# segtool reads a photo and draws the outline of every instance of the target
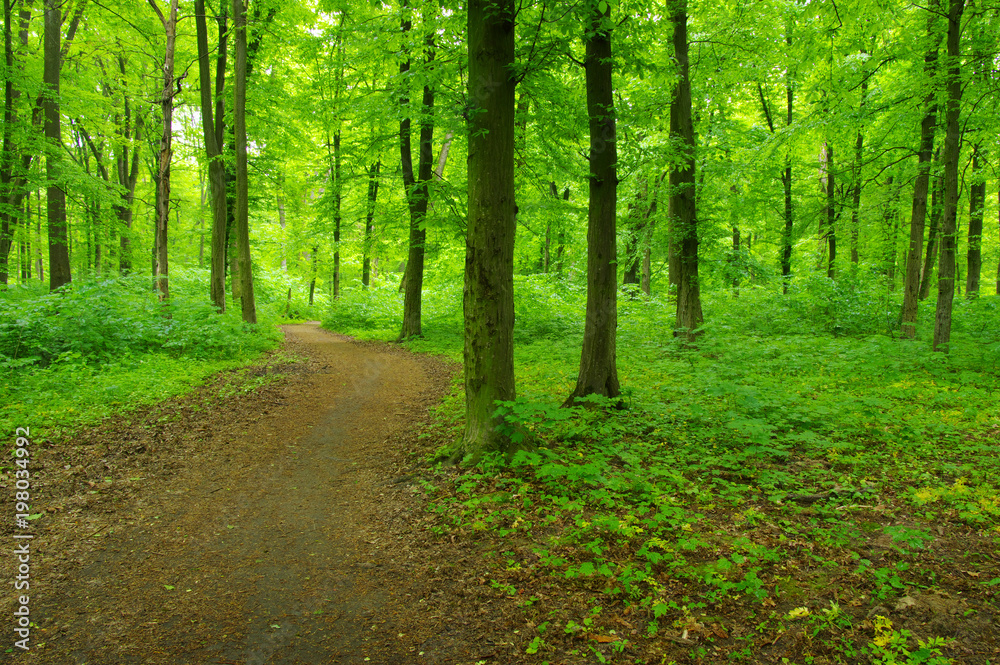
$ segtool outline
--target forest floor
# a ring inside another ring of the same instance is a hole
[[[260,366],[224,374],[188,396],[80,431],[69,440],[34,442],[33,488],[42,518],[32,523],[30,611],[34,627],[28,652],[8,648],[0,660],[52,664],[313,663],[474,663],[504,651],[506,628],[492,611],[493,597],[474,603],[476,584],[443,586],[435,572],[445,560],[459,564],[469,556],[468,546],[424,537],[421,493],[413,487],[414,471],[425,473],[418,426],[450,386],[456,366],[385,344],[355,343],[309,324],[286,327],[286,347]],[[0,613],[13,616],[15,595],[4,592]],[[4,579],[14,578],[13,557],[3,558]]]
[[[354,341],[308,325],[285,326],[285,347],[255,366],[221,374],[192,394],[79,431],[68,439],[33,442],[34,539],[31,543],[31,650],[0,652],[0,661],[64,664],[446,663],[456,665],[619,662],[638,663],[947,663],[942,651],[961,663],[1000,663],[993,580],[1000,582],[995,544],[989,535],[950,522],[919,533],[908,554],[887,533],[915,523],[893,496],[866,497],[865,505],[832,505],[825,513],[798,511],[760,501],[757,511],[732,512],[722,505],[706,508],[702,521],[721,543],[730,531],[753,541],[745,556],[761,558],[758,602],[739,593],[719,594],[717,604],[697,603],[698,594],[725,580],[725,571],[708,575],[700,586],[677,576],[660,589],[666,616],[627,602],[599,575],[541,573],[538,548],[562,523],[522,513],[509,527],[452,526],[439,506],[459,507],[483,497],[471,510],[506,510],[487,498],[531,491],[522,479],[429,467],[426,460],[443,442],[430,412],[450,390],[459,368],[453,362],[411,353],[392,344]],[[717,552],[706,545],[689,554],[688,567],[714,569]],[[864,534],[850,537],[832,528],[846,507]],[[926,586],[902,584],[912,559]],[[822,521],[831,523],[829,542],[806,535]],[[0,597],[0,615],[10,617],[16,607],[13,593]],[[915,638],[942,637],[937,649],[919,649]],[[0,575],[14,579],[14,557],[3,557]],[[585,553],[563,535],[555,548]],[[878,572],[874,588],[859,560]],[[3,523],[0,536],[11,543],[12,525]],[[469,499],[460,483],[480,484]],[[537,528],[518,530],[517,523],[531,519]],[[618,544],[624,558],[634,561],[636,553]]]

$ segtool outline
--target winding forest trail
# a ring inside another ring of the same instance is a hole
[[[400,443],[415,440],[415,428],[450,385],[454,367],[386,345],[358,344],[310,325],[285,326],[286,349],[300,357],[277,367],[257,368],[261,377],[279,373],[282,379],[211,405],[194,395],[138,421],[104,424],[39,452],[37,493],[47,516],[40,520],[33,551],[32,618],[37,624],[29,652],[2,656],[18,662],[95,664],[270,663],[471,663],[496,651],[478,639],[476,603],[456,608],[455,591],[441,592],[432,541],[419,542],[421,513],[418,489],[409,481],[420,461]],[[0,609],[9,617],[9,600]],[[447,554],[461,562],[460,551]]]

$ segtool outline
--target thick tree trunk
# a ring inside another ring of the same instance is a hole
[[[513,256],[515,231],[514,178],[514,98],[515,6],[513,0],[469,0],[467,22],[469,70],[468,207],[467,240],[463,304],[464,316],[464,377],[466,400],[466,426],[462,444],[463,452],[476,461],[487,451],[511,452],[511,442],[499,429],[500,422],[494,417],[497,400],[515,400],[513,356]]]
[[[945,352],[949,351],[955,283],[956,255],[957,207],[959,197],[958,182],[958,164],[960,148],[960,109],[962,94],[960,51],[960,39],[961,19],[964,9],[964,0],[950,0],[948,12],[947,50],[949,62],[946,109],[946,133],[942,158],[944,165],[944,197],[941,234],[941,251],[939,269],[938,288],[933,349]]]
[[[13,77],[15,64],[13,45],[13,8],[14,0],[4,0],[4,42],[5,62],[7,74],[5,82],[3,143],[0,158],[0,196],[3,203],[7,204],[6,209],[0,211],[0,284],[8,284],[8,257],[13,240],[16,217],[14,211],[21,207],[11,205],[20,189],[20,184],[15,185],[14,167],[17,160],[13,138],[16,119],[15,107],[20,95],[20,90],[14,87]]]
[[[698,272],[698,235],[696,205],[695,153],[696,149],[691,111],[691,91],[687,21],[687,0],[675,0],[672,13],[674,51],[680,76],[671,106],[671,135],[684,152],[682,164],[674,168],[670,173],[671,187],[670,208],[673,244],[677,254],[677,303],[675,333],[693,340],[703,320]]]
[[[200,86],[201,92],[200,97],[203,137],[208,165],[208,176],[212,215],[210,273],[210,296],[213,304],[220,312],[225,311],[226,237],[227,216],[226,171],[223,159],[224,123],[223,95],[227,53],[225,2],[222,15],[217,18],[219,35],[216,68],[215,95],[213,91],[209,58],[207,25],[204,0],[195,0],[195,7]]]
[[[981,242],[982,238],[986,192],[986,184],[981,172],[982,164],[980,159],[981,153],[978,145],[974,145],[972,155],[972,167],[970,191],[970,212],[968,230],[967,271],[966,276],[966,298],[972,299],[979,295],[982,264]]]
[[[63,188],[61,133],[60,108],[59,100],[61,59],[60,55],[61,27],[60,3],[55,0],[45,0],[44,27],[44,100],[45,134],[47,141],[46,176],[48,181],[46,206],[49,241],[49,281],[51,290],[57,289],[71,281],[71,277],[66,212],[66,196]]]
[[[585,55],[585,71],[590,138],[589,165],[588,280],[586,315],[580,368],[576,385],[564,405],[572,405],[576,399],[593,394],[614,398],[620,394],[616,359],[617,298],[616,211],[618,181],[616,123],[613,97],[610,5],[602,13],[595,3],[586,32]]]
[[[371,165],[368,174],[369,178],[363,252],[362,280],[363,288],[367,289],[370,284],[371,260],[372,247],[374,238],[374,216],[379,184],[380,160]]]
[[[234,17],[235,39],[235,55],[234,126],[236,145],[236,229],[241,290],[241,312],[243,322],[254,324],[257,322],[249,236],[248,203],[249,190],[248,183],[248,154],[246,122],[247,44],[246,0],[233,0],[232,12]]]
[[[910,230],[906,261],[906,270],[902,316],[902,334],[911,339],[916,337],[916,326],[920,289],[921,261],[931,168],[933,156],[934,135],[937,121],[936,115],[935,92],[933,88],[933,79],[936,67],[937,48],[930,48],[924,56],[924,70],[925,78],[931,87],[924,99],[925,112],[921,124],[917,174],[914,186],[911,210]],[[928,38],[933,41],[934,33],[934,13],[928,17]],[[934,250],[928,242],[928,256]]]

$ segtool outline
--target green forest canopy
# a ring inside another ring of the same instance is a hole
[[[996,223],[979,232],[976,219],[997,220],[996,199],[976,192],[997,190],[997,10],[971,3],[962,14],[960,56],[953,64],[946,52],[946,8],[895,2],[805,3],[692,3],[689,16],[693,115],[697,140],[697,200],[703,283],[711,289],[780,273],[785,217],[782,174],[791,167],[791,275],[802,274],[834,256],[833,273],[850,271],[854,263],[884,273],[889,286],[902,286],[925,99],[938,106],[925,246],[940,247],[938,226],[948,67],[960,64],[960,198],[956,239],[960,291],[985,289],[1000,253]],[[250,147],[250,226],[255,266],[285,270],[332,290],[335,252],[340,256],[343,286],[359,282],[367,258],[372,280],[396,281],[408,250],[407,214],[399,145],[400,119],[425,120],[420,91],[426,85],[435,92],[433,165],[444,170],[431,181],[426,243],[428,272],[453,275],[460,269],[465,219],[467,64],[463,7],[449,3],[260,2],[249,6],[250,65],[247,110]],[[65,191],[71,273],[148,269],[154,233],[164,29],[151,5],[137,0],[110,5],[82,0],[62,5],[61,147],[45,143],[37,107],[43,93],[43,3],[6,2],[7,45],[1,273],[10,283],[47,278],[49,268],[45,155],[59,159],[56,184]],[[588,128],[583,73],[584,4],[540,2],[520,7],[517,14],[516,191],[518,211],[516,269],[519,273],[584,271]],[[666,172],[682,158],[670,136],[669,110],[678,77],[665,4],[637,2],[612,6],[615,111],[617,112],[619,279],[648,248],[651,288],[666,289],[670,234]],[[200,103],[195,3],[181,1],[177,21],[174,145],[168,248],[174,266],[208,266],[211,250],[211,211]],[[134,155],[138,160],[131,229],[115,213],[129,184],[116,174]],[[220,54],[215,17],[232,9],[207,2],[211,64]],[[232,127],[232,71],[221,90],[227,131]],[[375,198],[370,233],[365,228],[370,198]],[[433,33],[435,57],[427,58],[426,38]],[[230,163],[231,138],[223,140],[223,158]],[[931,68],[924,61],[931,51],[939,54]],[[227,66],[235,60],[230,39]]]

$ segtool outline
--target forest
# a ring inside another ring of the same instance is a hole
[[[74,540],[73,502],[103,501],[86,524],[110,544],[128,530],[99,522],[132,510],[156,482],[188,477],[176,442],[228,427],[210,419],[302,407],[296,428],[347,399],[334,384],[302,384],[321,364],[359,387],[350,421],[364,432],[373,412],[398,416],[383,384],[417,391],[396,398],[402,414],[438,391],[391,452],[355,446],[392,469],[392,501],[416,515],[412,547],[440,564],[408,574],[438,594],[438,615],[398,617],[399,636],[443,630],[431,621],[471,602],[495,622],[487,629],[475,612],[436,662],[625,663],[999,663],[1000,456],[1000,6],[985,0],[762,0],[756,3],[629,0],[373,0],[4,0],[4,109],[0,160],[0,427],[9,442],[0,470],[5,489],[37,481],[24,521],[47,544]],[[205,623],[204,653],[232,659],[221,625]],[[245,438],[247,466],[278,458],[272,442]],[[64,662],[52,634],[24,662]],[[317,322],[356,351],[330,351],[305,322]],[[177,635],[153,637],[169,663],[186,650]],[[52,588],[39,608],[55,627],[61,589]],[[390,663],[401,644],[385,642],[368,656]],[[331,401],[308,408],[294,388]],[[110,663],[127,652],[91,652]],[[159,580],[156,594],[186,583]]]

